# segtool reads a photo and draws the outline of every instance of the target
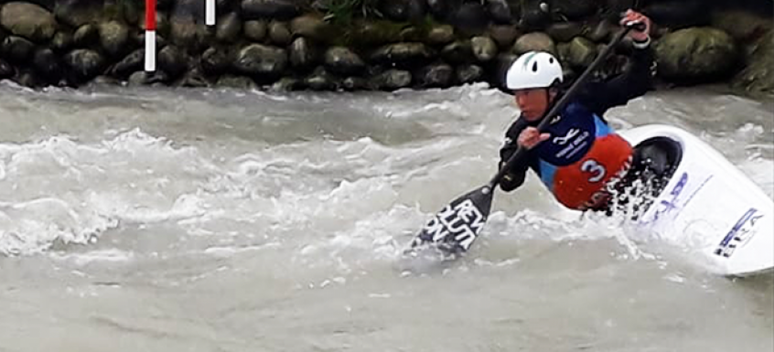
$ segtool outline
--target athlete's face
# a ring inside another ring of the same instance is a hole
[[[530,121],[537,120],[545,113],[554,94],[547,89],[543,88],[536,88],[532,89],[526,89],[518,90],[514,92],[515,101],[525,118]]]

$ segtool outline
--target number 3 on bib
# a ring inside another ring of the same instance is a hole
[[[606,170],[604,166],[600,165],[595,159],[590,159],[583,162],[581,166],[581,170],[585,172],[590,173],[591,175],[588,180],[589,182],[594,183],[598,182],[602,180],[606,174]]]

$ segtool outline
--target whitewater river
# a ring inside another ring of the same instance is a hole
[[[236,91],[107,88],[35,92],[2,83],[0,95],[0,351],[131,351],[582,351],[769,352],[774,350],[774,274],[736,280],[714,276],[681,255],[686,248],[638,234],[610,219],[585,218],[561,209],[534,176],[515,193],[496,192],[492,213],[482,235],[464,259],[444,264],[406,262],[399,254],[425,222],[452,199],[487,182],[495,172],[503,133],[517,112],[507,95],[480,85],[418,92],[339,94],[282,94]],[[771,103],[750,100],[706,88],[653,92],[607,114],[616,129],[660,122],[685,128],[720,151],[770,195],[774,195],[774,118]]]

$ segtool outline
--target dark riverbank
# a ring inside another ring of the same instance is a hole
[[[719,82],[752,95],[769,95],[774,89],[771,1],[587,1],[549,0],[542,7],[537,1],[339,0],[217,0],[217,25],[210,27],[204,25],[204,0],[160,0],[158,6],[158,70],[150,76],[143,71],[144,2],[135,0],[39,0],[26,2],[0,2],[0,79],[10,79],[28,87],[79,86],[93,81],[121,84],[151,84],[190,87],[222,86],[287,90],[351,90],[443,87],[481,81],[500,86],[505,67],[527,50],[547,50],[559,55],[571,76],[583,69],[615,31],[617,14],[629,7],[638,7],[655,21],[653,46],[657,55],[659,87]],[[616,73],[626,65],[626,42],[602,70],[602,76]]]

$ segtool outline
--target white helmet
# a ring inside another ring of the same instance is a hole
[[[506,84],[507,88],[513,90],[535,88],[547,88],[563,80],[563,73],[562,68],[557,59],[552,55],[546,52],[538,52],[532,51],[523,54],[511,65],[506,74]]]

